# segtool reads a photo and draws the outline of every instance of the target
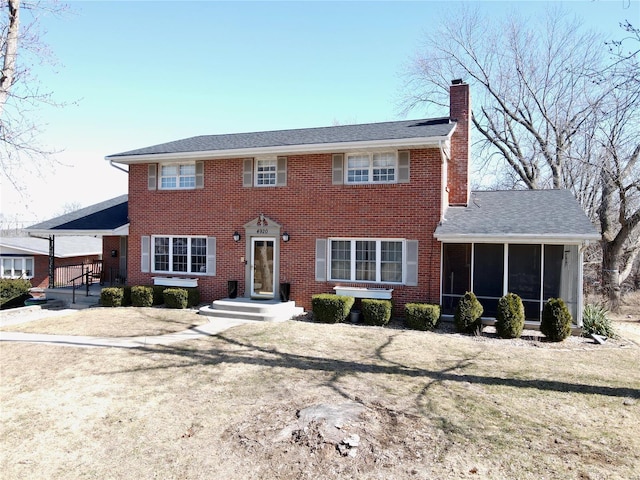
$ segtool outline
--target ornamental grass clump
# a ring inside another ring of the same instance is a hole
[[[374,326],[382,326],[387,325],[391,317],[392,309],[392,304],[390,300],[367,299],[362,299],[362,315],[364,324]]]
[[[348,315],[355,301],[355,297],[330,294],[318,294],[312,296],[312,309],[314,317],[317,321],[324,323],[335,323],[344,322]]]
[[[582,335],[586,337],[594,334],[610,338],[615,338],[616,334],[613,328],[607,307],[598,303],[596,304],[586,304],[583,310],[583,320]]]
[[[572,317],[564,301],[560,298],[550,298],[545,305],[543,310],[540,330],[548,340],[555,342],[560,342],[567,338],[571,333]]]
[[[460,300],[456,308],[454,316],[454,322],[457,332],[466,333],[472,333],[481,329],[481,316],[484,310],[482,306],[473,292],[467,292]]]
[[[495,327],[497,335],[502,338],[519,338],[524,328],[525,320],[525,314],[523,302],[517,294],[509,293],[499,299],[498,303]]]
[[[408,328],[425,331],[432,330],[437,326],[440,318],[440,307],[441,306],[423,303],[409,303],[404,306],[405,320],[405,324]]]

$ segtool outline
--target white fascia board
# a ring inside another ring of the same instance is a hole
[[[47,229],[39,230],[30,229],[29,232],[32,236],[42,235],[65,236],[88,236],[92,237],[115,236],[127,236],[129,233],[129,224],[125,225],[112,230],[45,230]]]
[[[0,255],[21,255],[25,256],[38,255],[48,254],[48,251],[38,250],[36,249],[26,248],[10,245],[6,245],[2,244],[0,250]]]
[[[449,140],[451,133],[456,129],[452,129],[449,135],[445,136],[367,141],[329,143],[298,145],[287,145],[277,146],[189,152],[154,154],[119,156],[106,156],[105,160],[116,163],[127,164],[157,162],[166,162],[192,160],[192,161],[225,158],[233,158],[252,157],[268,155],[286,155],[297,154],[360,151],[371,149],[391,148],[398,149],[429,147],[439,147],[440,143]]]
[[[559,235],[543,235],[516,234],[504,235],[478,235],[452,234],[438,235],[434,232],[434,237],[439,241],[445,243],[513,243],[536,244],[544,243],[545,244],[581,244],[586,241],[598,241],[601,239],[600,235],[593,234],[589,235],[577,235],[573,234]]]

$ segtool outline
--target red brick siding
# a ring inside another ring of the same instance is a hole
[[[116,279],[111,277],[117,275],[119,271],[119,264],[121,252],[120,251],[120,236],[105,236],[103,239],[103,281],[107,284],[109,284]],[[112,257],[111,254],[112,250],[117,251],[118,257]]]
[[[153,274],[140,273],[140,238],[144,235],[193,235],[214,236],[217,240],[217,276],[198,278],[202,301],[209,301],[227,296],[227,279],[239,280],[239,295],[244,293],[245,267],[241,260],[245,255],[244,224],[255,219],[261,213],[279,223],[292,237],[288,243],[280,242],[280,281],[291,282],[291,298],[306,309],[310,309],[311,297],[314,293],[331,292],[335,282],[315,282],[315,242],[317,238],[343,237],[402,238],[419,241],[419,287],[391,286],[398,309],[407,301],[439,302],[440,245],[432,236],[439,220],[441,195],[441,158],[439,149],[411,150],[411,181],[407,184],[373,185],[332,185],[332,154],[288,155],[286,187],[246,188],[242,187],[243,159],[218,159],[205,162],[205,189],[183,191],[149,191],[147,187],[147,164],[131,165],[129,179],[129,207],[130,229],[128,264],[128,284],[151,284]],[[244,238],[237,243],[231,239],[234,231],[240,232]]]

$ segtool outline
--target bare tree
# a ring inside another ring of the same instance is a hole
[[[613,308],[618,307],[620,287],[638,254],[638,153],[635,147],[639,107],[637,73],[637,52],[624,50],[612,61],[603,37],[582,27],[580,23],[554,7],[544,18],[532,20],[510,14],[502,20],[486,17],[478,10],[462,10],[426,36],[424,47],[414,59],[407,74],[405,111],[420,106],[445,105],[448,86],[451,78],[466,78],[472,86],[474,97],[472,120],[481,137],[474,146],[475,155],[481,159],[480,170],[500,169],[493,183],[512,188],[570,188],[595,223],[599,223],[603,232],[602,256],[604,269],[617,272],[604,278],[608,283]],[[610,43],[610,47],[618,48],[621,44]]]
[[[40,172],[44,166],[51,166],[53,151],[41,146],[37,140],[42,128],[32,114],[40,105],[61,105],[53,100],[51,92],[42,89],[31,66],[38,63],[56,63],[53,55],[41,38],[40,17],[45,14],[60,14],[66,10],[66,6],[55,2],[21,2],[21,0],[0,0],[0,96],[0,171],[3,179],[8,181],[20,192],[22,187],[14,181],[14,174],[17,169]]]

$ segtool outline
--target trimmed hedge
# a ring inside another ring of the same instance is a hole
[[[118,307],[122,306],[122,304],[124,293],[124,289],[119,287],[107,287],[101,289],[100,304],[105,307]]]
[[[137,307],[151,307],[154,303],[153,304],[154,296],[154,292],[151,287],[141,286],[133,286],[131,289],[131,298],[132,306]]]
[[[123,291],[122,306],[132,306],[131,291],[132,287],[130,286],[125,286],[121,288],[124,290]]]
[[[0,279],[0,307],[10,304],[14,300],[18,300],[22,299],[22,303],[25,301],[21,298],[30,298],[29,291],[32,287],[31,283],[25,279]]]
[[[155,306],[162,305],[164,302],[164,298],[163,294],[165,289],[170,288],[166,286],[157,285],[152,286],[148,287],[151,288],[153,292],[153,296],[152,305]]]
[[[495,327],[498,336],[502,338],[519,338],[524,328],[525,320],[525,312],[523,303],[521,299],[517,294],[509,293],[499,299],[498,303]]]
[[[166,288],[163,293],[165,306],[169,308],[179,309],[183,309],[187,308],[188,302],[188,293],[186,289],[180,288]]]
[[[392,309],[392,304],[390,300],[367,299],[362,299],[362,309],[363,323],[367,325],[378,326],[382,326],[387,325],[391,317]]]
[[[454,316],[454,321],[457,332],[469,333],[473,333],[481,328],[481,316],[484,310],[482,306],[473,292],[467,292],[460,300],[456,308]]]
[[[560,298],[550,298],[545,305],[543,309],[542,318],[540,326],[540,330],[548,340],[555,342],[564,341],[571,333],[572,317],[564,301]]]
[[[188,288],[183,288],[187,293],[188,297],[187,302],[187,307],[192,307],[197,306],[200,302],[200,296],[199,291],[197,287],[186,287]]]
[[[431,304],[421,303],[407,303],[404,308],[405,318],[405,324],[408,328],[425,331],[434,329],[437,325],[440,319],[440,306]]]
[[[318,294],[312,296],[312,311],[316,320],[323,323],[335,323],[344,322],[348,315],[355,301],[355,297],[330,294]]]

